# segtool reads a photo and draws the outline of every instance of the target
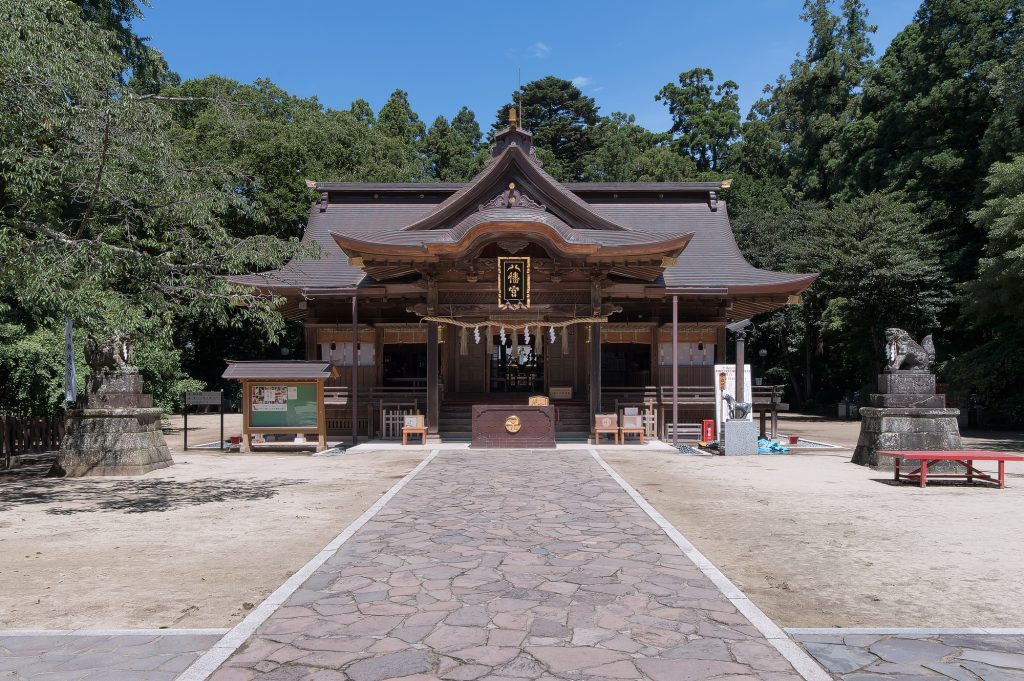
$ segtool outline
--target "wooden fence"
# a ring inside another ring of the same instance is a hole
[[[64,417],[33,417],[27,418],[5,415],[0,415],[0,467],[11,469],[15,456],[30,453],[41,453],[59,449],[64,433]]]

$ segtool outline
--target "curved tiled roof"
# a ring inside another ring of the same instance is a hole
[[[664,183],[559,183],[542,169],[532,152],[529,134],[512,127],[503,133],[495,155],[481,173],[465,184],[431,183],[317,183],[322,199],[313,205],[303,241],[320,245],[322,259],[296,259],[277,271],[232,278],[234,282],[282,291],[341,291],[375,284],[362,270],[352,264],[335,239],[340,239],[349,248],[372,245],[411,252],[417,247],[458,243],[484,224],[521,223],[548,228],[567,244],[592,244],[604,248],[667,244],[693,234],[674,264],[666,268],[658,283],[672,290],[720,289],[732,294],[799,294],[817,275],[773,272],[754,268],[741,254],[732,231],[725,202],[716,198],[724,183],[714,182]],[[504,190],[507,199],[510,181],[515,181],[515,191],[524,191],[524,202],[498,201],[498,207],[491,207]]]

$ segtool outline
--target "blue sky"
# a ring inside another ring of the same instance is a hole
[[[655,94],[682,71],[699,66],[711,67],[718,81],[732,79],[738,83],[744,116],[765,85],[787,70],[796,53],[806,47],[808,28],[799,18],[802,0],[667,1],[626,3],[595,0],[583,3],[521,1],[510,3],[364,1],[360,2],[277,0],[155,0],[136,27],[185,79],[217,74],[247,82],[265,76],[293,94],[318,97],[326,106],[345,109],[354,98],[363,97],[377,110],[396,87],[408,91],[413,108],[428,125],[440,113],[450,118],[463,105],[470,106],[485,129],[492,123],[496,109],[511,97],[520,68],[524,82],[551,74],[576,81],[587,94],[594,96],[604,115],[618,110],[636,114],[639,123],[659,132],[670,125],[664,104],[654,101]],[[880,27],[873,40],[879,55],[913,16],[921,0],[866,0],[872,22]]]

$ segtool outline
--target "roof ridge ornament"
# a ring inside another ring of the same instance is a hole
[[[478,205],[478,212],[495,208],[520,208],[545,212],[547,209],[545,205],[534,200],[517,188],[515,181],[509,181],[507,188],[486,202]]]
[[[495,145],[492,151],[492,161],[509,147],[513,146],[518,147],[527,155],[530,160],[538,165],[543,166],[537,155],[533,143],[533,135],[520,126],[515,107],[509,107],[509,124],[507,128],[494,135]]]

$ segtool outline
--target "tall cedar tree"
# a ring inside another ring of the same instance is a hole
[[[586,165],[585,158],[595,147],[592,128],[598,121],[598,108],[593,98],[583,94],[579,88],[570,81],[550,76],[529,83],[513,94],[512,100],[497,110],[494,131],[507,127],[509,110],[512,106],[521,107],[523,115],[521,125],[532,132],[539,157],[545,164],[545,170],[561,182],[582,181],[586,175]]]
[[[714,72],[707,68],[696,68],[679,74],[679,85],[667,83],[656,96],[656,101],[663,101],[668,107],[673,123],[670,131],[681,153],[692,158],[699,171],[722,171],[727,165],[730,147],[736,140],[740,127],[740,117],[738,101],[738,85],[729,79],[714,87]]]

